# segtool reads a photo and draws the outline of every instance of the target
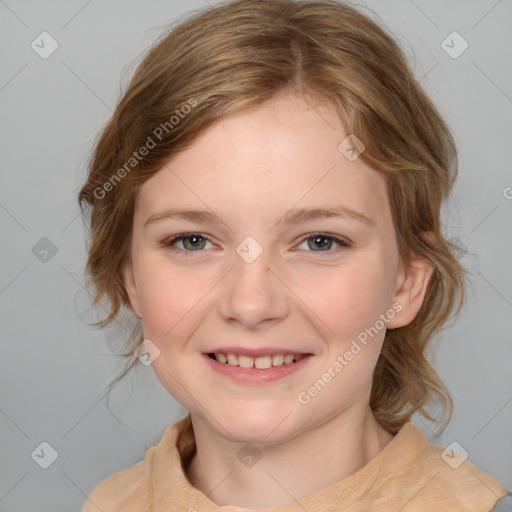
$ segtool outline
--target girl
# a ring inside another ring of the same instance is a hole
[[[347,5],[333,1],[238,0],[201,11],[175,27],[147,53],[96,146],[87,181],[80,192],[80,206],[90,209],[91,241],[86,272],[95,288],[95,303],[107,297],[111,309],[100,325],[111,323],[125,307],[136,317],[128,365],[118,379],[139,361],[151,365],[162,384],[189,412],[186,417],[167,427],[158,445],[147,449],[143,460],[96,485],[83,512],[272,510],[279,511],[490,511],[508,491],[457,452],[431,445],[410,419],[415,411],[435,421],[427,406],[434,401],[446,412],[440,423],[449,421],[452,400],[425,355],[430,340],[462,305],[466,277],[441,229],[440,210],[457,174],[457,153],[449,129],[412,74],[398,45],[375,23]]]

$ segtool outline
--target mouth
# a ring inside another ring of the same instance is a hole
[[[219,363],[235,367],[251,369],[266,370],[275,367],[282,367],[280,366],[295,364],[303,358],[312,354],[282,354],[264,355],[253,357],[248,355],[228,353],[221,353],[207,353],[208,357]]]
[[[313,354],[279,354],[250,356],[245,354],[221,353],[203,353],[202,356],[212,370],[223,378],[227,378],[240,384],[254,386],[268,385],[285,378],[291,378],[303,369],[308,366],[309,362],[313,358]]]

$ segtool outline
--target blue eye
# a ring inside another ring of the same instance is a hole
[[[307,241],[308,252],[323,253],[331,253],[341,248],[348,248],[352,247],[352,243],[348,240],[344,238],[340,238],[324,233],[314,233],[302,239],[300,246]],[[195,252],[201,252],[205,247],[206,242],[212,244],[207,237],[200,233],[181,233],[165,240],[162,244],[166,247],[170,247],[190,256]],[[183,247],[172,247],[181,242]],[[339,245],[333,249],[333,244]]]
[[[204,243],[208,241],[208,239],[199,233],[184,233],[172,237],[166,240],[164,243],[165,246],[172,246],[178,242],[182,242],[184,249],[177,248],[186,252],[193,252],[198,251],[204,248]]]
[[[338,249],[341,247],[348,248],[352,246],[352,243],[347,240],[347,239],[335,237],[327,234],[321,233],[316,233],[311,236],[306,237],[302,240],[301,245],[306,242],[309,249],[311,249],[311,252],[333,252],[332,247],[333,243],[339,245]]]

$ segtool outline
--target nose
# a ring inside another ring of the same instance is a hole
[[[277,323],[285,319],[289,312],[289,296],[290,292],[268,254],[265,250],[252,261],[247,259],[236,252],[233,255],[233,268],[221,282],[221,290],[219,304],[219,313],[225,322],[237,323],[247,329],[256,329],[263,325],[271,323]]]

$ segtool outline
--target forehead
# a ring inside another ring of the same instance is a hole
[[[338,148],[348,135],[334,108],[327,105],[311,105],[302,98],[289,96],[275,98],[263,104],[227,118],[217,123],[196,139],[191,146],[176,155],[140,188],[137,199],[137,211],[146,216],[157,210],[177,206],[201,207],[238,215],[245,211],[260,215],[297,206],[333,206],[339,204],[362,211],[368,216],[382,214],[388,203],[384,177],[358,158],[352,162]]]

